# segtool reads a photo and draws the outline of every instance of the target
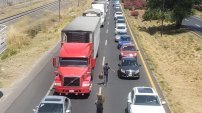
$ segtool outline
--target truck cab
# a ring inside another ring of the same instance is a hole
[[[73,94],[77,95],[79,94],[86,95],[84,94],[88,95],[90,94],[92,85],[91,81],[93,76],[93,69],[95,65],[95,60],[92,56],[92,44],[90,43],[63,43],[61,47],[58,60],[55,58],[53,60],[53,64],[56,68],[57,66],[57,71],[55,71],[56,76],[55,79],[54,90],[55,88],[55,93],[60,94],[64,94],[68,95],[69,94]],[[56,61],[57,61],[59,62],[57,63]]]

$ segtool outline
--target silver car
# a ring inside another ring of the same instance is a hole
[[[70,99],[64,96],[45,96],[40,103],[39,106],[35,107],[37,108],[32,110],[36,113],[71,113],[71,103]]]

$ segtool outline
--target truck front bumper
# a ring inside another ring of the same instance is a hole
[[[82,94],[89,94],[91,92],[91,88],[92,84],[91,86],[87,87],[72,88],[69,87],[57,86],[54,87],[56,93],[67,94],[65,95],[72,94],[77,94],[75,95]]]

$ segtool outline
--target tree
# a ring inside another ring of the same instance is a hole
[[[180,28],[182,23],[182,20],[187,17],[193,14],[192,12],[192,8],[193,4],[200,3],[201,3],[202,0],[147,0],[147,9],[144,15],[144,19],[146,20],[155,19],[160,20],[158,19],[164,20],[164,19],[175,22],[176,28]]]

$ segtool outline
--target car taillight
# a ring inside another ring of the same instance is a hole
[[[61,86],[61,83],[54,83],[55,86]]]

